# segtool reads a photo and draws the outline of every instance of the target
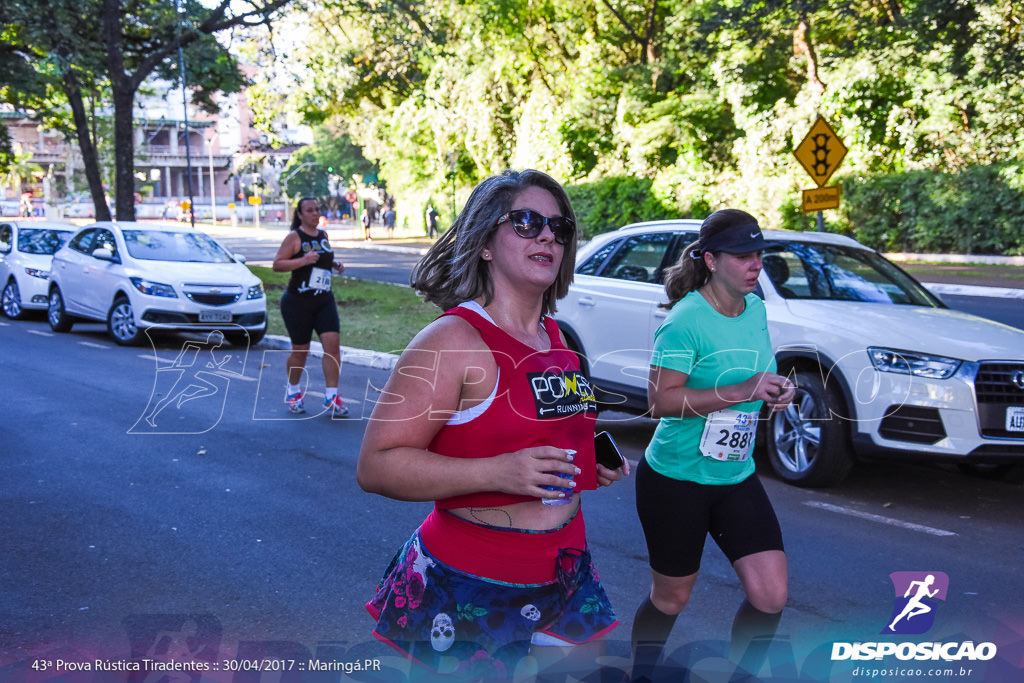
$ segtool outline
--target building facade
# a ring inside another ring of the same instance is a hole
[[[249,196],[264,194],[260,203],[279,200],[277,180],[291,153],[301,145],[292,145],[269,151],[262,136],[250,126],[252,118],[245,93],[221,96],[219,114],[211,115],[193,107],[183,110],[180,88],[170,82],[149,83],[146,92],[135,99],[134,136],[137,218],[176,218],[182,215],[181,204],[190,198],[198,217],[227,218],[230,204],[234,210],[252,211]],[[52,218],[92,216],[94,209],[88,189],[77,143],[39,125],[27,112],[0,109],[0,120],[8,128],[16,154],[20,153],[22,173],[20,185],[13,181],[0,190],[0,215],[15,215],[22,210]],[[103,127],[110,128],[109,116],[98,117],[100,166],[110,196],[113,192],[113,146],[109,136],[103,137]],[[303,134],[283,121],[285,139]]]

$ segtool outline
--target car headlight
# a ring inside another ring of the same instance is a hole
[[[959,360],[945,357],[877,347],[868,347],[868,353],[874,367],[877,371],[913,375],[933,379],[946,379],[952,376],[963,362]]]
[[[178,298],[172,286],[166,284],[150,281],[148,279],[137,277],[131,277],[130,280],[137,290],[144,294],[155,296],[173,298]]]
[[[264,297],[264,291],[262,283],[249,287],[246,299],[249,300],[259,299]]]
[[[26,267],[25,271],[27,275],[45,280],[49,278],[49,271],[34,268],[30,268]]]

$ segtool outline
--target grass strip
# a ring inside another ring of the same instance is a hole
[[[1019,266],[987,265],[979,264],[961,264],[918,262],[899,262],[898,265],[904,270],[918,277],[924,275],[941,275],[955,277],[981,279],[1024,279],[1024,270]]]
[[[333,278],[332,288],[339,310],[341,345],[350,347],[399,354],[420,330],[441,313],[435,305],[426,303],[409,287],[340,276]],[[287,335],[280,311],[280,300],[291,273],[278,273],[267,267],[249,266],[251,271],[263,282],[267,297],[268,335]]]

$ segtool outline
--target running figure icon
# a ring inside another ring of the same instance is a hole
[[[910,599],[901,611],[888,627],[890,631],[895,631],[895,625],[904,618],[908,621],[915,616],[931,612],[933,608],[922,601],[925,597],[932,598],[940,591],[937,587],[932,591],[928,590],[935,582],[934,574],[928,574],[924,580],[911,582],[908,587],[903,597]],[[916,586],[916,593],[910,598],[911,592],[915,591]]]

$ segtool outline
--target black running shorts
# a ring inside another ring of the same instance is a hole
[[[731,485],[707,485],[673,479],[658,473],[642,459],[636,471],[636,507],[645,534],[651,569],[672,578],[694,575],[699,569],[705,541],[708,533],[732,563],[745,556],[769,550],[784,550],[780,525],[768,497],[756,475],[752,475],[740,483]]]
[[[280,305],[281,314],[292,345],[309,345],[314,331],[319,335],[329,332],[340,332],[340,323],[335,298],[331,292],[309,296],[296,293],[286,290],[281,298]]]

